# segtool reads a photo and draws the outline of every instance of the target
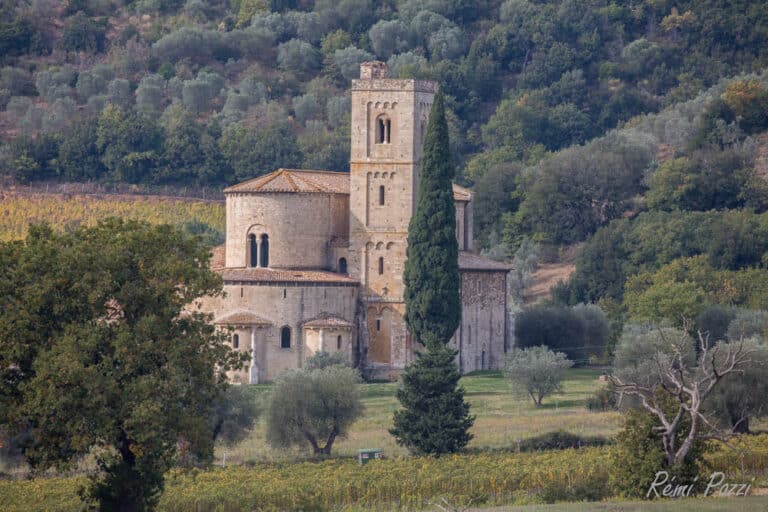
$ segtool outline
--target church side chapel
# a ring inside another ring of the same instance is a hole
[[[413,359],[416,346],[406,329],[403,277],[409,220],[415,207],[423,140],[437,84],[431,81],[389,78],[386,63],[375,61],[361,64],[360,79],[352,81],[351,172],[281,169],[226,189],[226,243],[216,248],[210,265],[223,277],[225,297],[207,297],[200,306],[214,315],[216,325],[230,330],[233,349],[252,352],[250,367],[231,376],[235,383],[271,382],[283,370],[303,367],[304,361],[318,351],[341,352],[369,378],[394,379]],[[458,350],[457,365],[462,373],[483,369],[498,369],[510,345],[509,310],[507,300],[507,266],[473,253],[473,197],[469,190],[454,184],[462,305],[462,321],[450,344]]]

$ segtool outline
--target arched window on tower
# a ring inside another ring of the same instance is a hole
[[[248,254],[247,256],[248,262],[248,267],[258,267],[258,246],[255,234],[250,234],[248,237],[248,246],[247,250]]]
[[[269,237],[265,234],[261,234],[261,244],[260,259],[261,267],[269,267]]]
[[[380,275],[384,273],[384,259],[383,257],[379,257],[378,262],[378,274]]]
[[[239,347],[239,336],[238,334],[234,334],[232,338],[232,345],[234,349],[238,349]]]
[[[384,206],[385,202],[385,189],[384,185],[380,185],[382,186],[379,186],[379,204]]]
[[[282,326],[280,333],[280,341],[281,345],[280,345],[282,349],[287,349],[291,348],[291,332],[290,327],[286,326]]]
[[[337,337],[337,350],[341,350],[342,346],[342,337],[343,336],[339,335]]]
[[[346,258],[343,257],[339,259],[338,265],[339,273],[343,274],[347,274],[348,270],[347,269],[347,262]]]
[[[383,115],[377,119],[376,124],[376,133],[375,142],[378,144],[389,144],[391,140],[391,120],[387,116]]]

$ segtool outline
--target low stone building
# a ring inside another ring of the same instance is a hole
[[[226,188],[226,243],[215,250],[211,266],[224,278],[225,297],[203,299],[201,307],[214,313],[216,325],[232,329],[232,344],[237,350],[252,350],[251,367],[233,377],[233,381],[254,383],[273,380],[283,369],[303,367],[304,361],[317,351],[341,351],[369,377],[394,379],[413,358],[415,347],[406,329],[403,279],[408,225],[415,206],[424,132],[437,86],[436,82],[388,78],[386,65],[378,61],[361,64],[361,78],[352,82],[352,141],[350,173],[284,169]],[[450,343],[458,350],[457,363],[462,372],[498,368],[510,344],[507,296],[507,266],[473,253],[472,219],[472,193],[454,184],[462,302],[462,322]]]

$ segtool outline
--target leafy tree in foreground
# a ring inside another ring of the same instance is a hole
[[[271,395],[267,416],[267,441],[273,446],[284,447],[310,444],[314,454],[329,455],[336,439],[345,435],[349,427],[362,413],[358,384],[359,377],[354,369],[338,365],[333,365],[324,368],[309,370],[289,370],[283,373],[276,379]]]
[[[573,362],[567,359],[566,355],[560,352],[554,352],[543,346],[537,346],[511,352],[506,358],[505,374],[513,383],[532,398],[536,406],[540,408],[544,397],[562,389],[562,378],[564,370],[573,366]]]
[[[406,369],[396,396],[404,408],[394,414],[394,427],[390,431],[400,444],[417,453],[438,454],[455,452],[463,448],[472,437],[468,432],[475,419],[469,415],[469,405],[465,402],[463,389],[457,388],[459,374],[455,361],[456,351],[446,346],[459,324],[461,311],[459,291],[458,246],[455,235],[455,213],[451,180],[454,174],[450,159],[449,140],[442,95],[438,94],[433,105],[426,133],[416,210],[409,226],[408,245],[404,276],[407,325],[414,339],[426,346],[426,353],[418,354],[416,363]]]
[[[127,512],[152,510],[163,487],[163,474],[175,463],[179,441],[189,443],[204,459],[213,456],[212,407],[226,386],[226,371],[240,367],[245,359],[235,354],[207,321],[207,316],[184,308],[202,295],[215,295],[221,292],[221,279],[207,268],[208,253],[195,240],[170,227],[109,219],[92,228],[81,228],[61,235],[44,226],[32,227],[25,241],[0,244],[0,423],[14,432],[30,431],[31,438],[22,451],[33,469],[39,472],[53,466],[65,468],[89,453],[95,457],[99,469],[81,495],[98,503],[98,510]]]
[[[457,387],[460,376],[454,360],[457,352],[445,345],[431,347],[425,352],[416,354],[417,360],[405,370],[401,378],[402,382],[395,395],[404,408],[394,413],[394,425],[390,432],[396,439],[397,443],[417,454],[437,455],[456,452],[464,448],[473,436],[468,432],[475,419],[469,413],[470,406],[464,400],[464,390]]]
[[[254,393],[255,388],[241,385],[228,388],[214,403],[214,409],[212,417],[212,434],[214,442],[221,441],[225,444],[230,446],[242,441],[253,427],[260,413],[257,397]]]

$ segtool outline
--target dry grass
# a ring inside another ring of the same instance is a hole
[[[531,304],[550,298],[550,289],[561,281],[567,281],[576,268],[574,264],[568,263],[540,263],[533,275],[533,284],[524,290],[524,303]]]
[[[63,229],[68,225],[94,225],[99,220],[109,217],[120,217],[147,221],[154,224],[165,223],[177,225],[190,221],[198,221],[223,231],[224,225],[224,205],[220,202],[171,198],[159,196],[67,194],[18,194],[6,191],[0,191],[0,241],[16,240],[25,237],[30,223],[46,222],[58,229]]]
[[[568,371],[564,386],[564,392],[545,399],[543,407],[536,408],[531,399],[514,393],[511,384],[497,372],[488,372],[464,377],[461,382],[466,391],[466,397],[472,407],[472,413],[477,416],[472,432],[475,436],[468,448],[479,449],[510,448],[515,446],[517,439],[524,439],[552,431],[563,430],[586,436],[612,436],[619,430],[620,414],[588,412],[584,407],[585,399],[602,385],[598,380],[599,370],[573,369]],[[399,405],[395,397],[396,383],[361,384],[361,389],[365,410],[364,416],[353,425],[348,437],[334,444],[334,456],[354,456],[360,448],[381,448],[387,456],[407,455],[407,451],[397,445],[388,431],[392,422],[392,415]],[[301,449],[292,451],[274,450],[267,445],[264,437],[265,425],[262,419],[248,439],[231,448],[218,447],[215,461],[222,463],[225,452],[227,464],[292,460],[308,457],[308,451]],[[259,386],[265,399],[270,386]]]

